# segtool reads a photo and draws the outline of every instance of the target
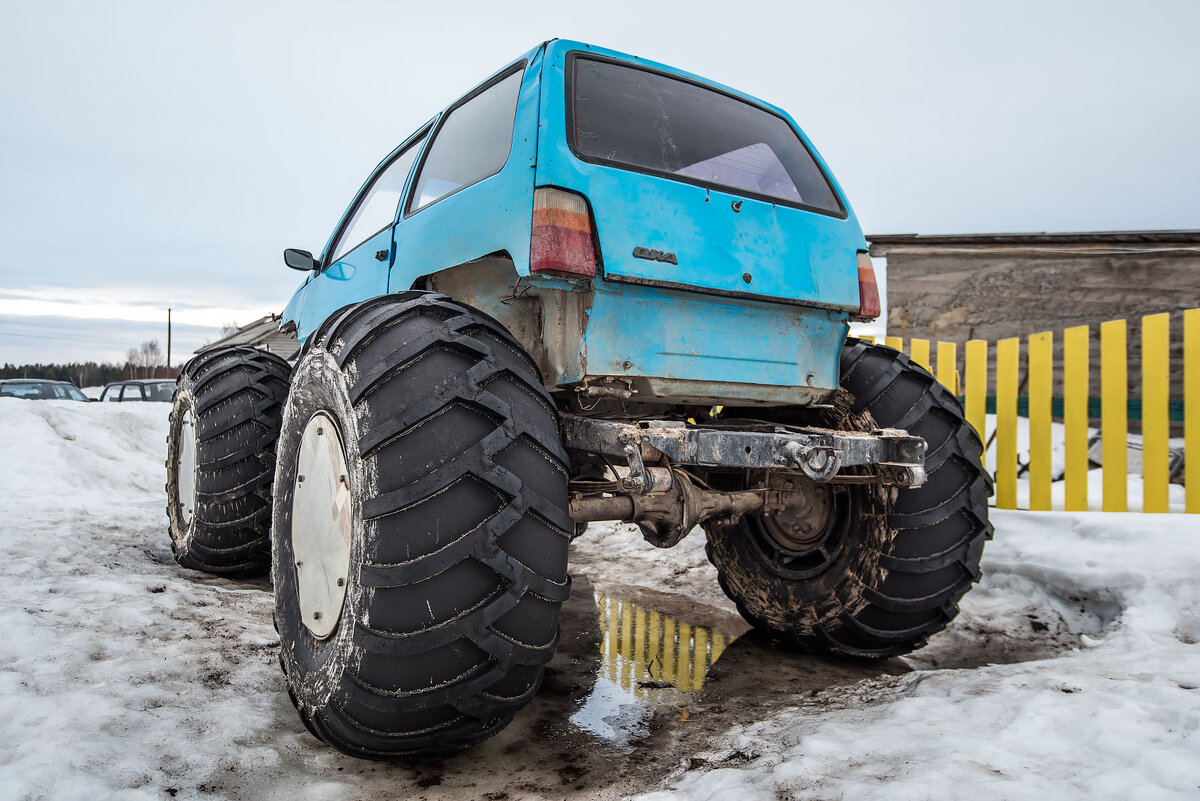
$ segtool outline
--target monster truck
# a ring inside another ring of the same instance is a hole
[[[786,112],[741,93],[669,67],[578,42],[553,40],[533,49],[439,113],[388,155],[362,186],[320,256],[289,248],[285,264],[308,274],[282,316],[303,344],[295,364],[250,348],[229,348],[199,355],[182,371],[174,400],[168,462],[168,511],[173,549],[182,566],[233,576],[271,571],[285,685],[311,733],[348,754],[375,759],[425,759],[461,750],[499,731],[534,694],[557,645],[559,608],[568,595],[567,545],[594,520],[637,523],[648,542],[667,549],[700,525],[722,587],[750,623],[803,651],[876,658],[908,653],[947,625],[974,580],[990,529],[980,441],[953,395],[900,353],[848,337],[848,322],[876,318],[880,302],[862,231],[843,194],[809,141]]]

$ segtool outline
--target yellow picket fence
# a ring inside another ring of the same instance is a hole
[[[1100,420],[1103,511],[1128,511],[1128,437],[1130,413],[1127,320],[1116,320],[1100,324],[1100,409],[1089,398],[1090,331],[1087,325],[1063,330],[1061,364],[1054,363],[1055,332],[1042,332],[992,343],[982,340],[967,341],[961,366],[955,343],[936,342],[936,362],[931,362],[931,341],[913,338],[907,352],[911,359],[934,372],[936,379],[964,399],[965,416],[987,443],[994,435],[996,504],[998,508],[1018,509],[1018,400],[1023,388],[1028,394],[1020,399],[1028,420],[1028,509],[1039,512],[1052,510],[1052,422],[1059,399],[1052,394],[1056,384],[1061,385],[1061,423],[1065,456],[1063,510],[1088,510],[1089,421]],[[1182,399],[1170,397],[1170,314],[1162,313],[1141,318],[1140,418],[1142,430],[1142,512],[1169,512],[1170,426],[1173,411],[1182,421],[1184,448],[1184,512],[1200,515],[1200,309],[1189,309],[1182,314],[1183,375],[1175,378],[1182,390]],[[903,352],[905,343],[898,337],[886,337],[885,344]],[[987,431],[988,406],[994,407],[995,427]],[[1026,360],[1025,381],[1020,381],[1022,349]],[[988,398],[989,378],[994,377],[995,396]]]

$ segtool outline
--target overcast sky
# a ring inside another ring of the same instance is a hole
[[[661,61],[739,88],[790,110],[832,167],[868,233],[1200,228],[1200,2],[727,2],[330,2],[0,1],[0,362],[120,359],[128,347],[155,336],[165,345],[166,307],[175,308],[175,357],[216,336],[216,326],[280,311],[303,277],[281,264],[285,246],[319,251],[345,206],[374,165],[417,126],[493,71],[548,37],[576,38]]]

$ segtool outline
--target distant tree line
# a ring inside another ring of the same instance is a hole
[[[69,381],[80,387],[103,385],[113,381],[136,378],[175,378],[179,373],[178,367],[168,369],[165,364],[165,357],[155,339],[128,350],[126,364],[87,362],[21,364],[5,363],[0,369],[0,379],[11,378],[25,378]]]

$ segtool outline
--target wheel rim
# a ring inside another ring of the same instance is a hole
[[[180,424],[178,460],[176,474],[178,510],[180,519],[185,528],[190,527],[195,513],[197,496],[197,460],[198,438],[193,411],[189,408],[184,413]]]
[[[349,569],[352,508],[348,468],[341,436],[332,419],[323,412],[316,412],[307,424],[301,437],[293,495],[291,537],[295,562],[301,619],[305,627],[317,638],[327,638],[337,626],[345,597]]]
[[[759,516],[746,518],[746,527],[751,545],[765,563],[777,574],[790,579],[803,579],[815,577],[828,569],[837,557],[849,528],[856,516],[855,504],[851,493],[840,487],[821,487],[821,495],[813,497],[816,502],[808,505],[804,519],[812,524],[808,530],[793,529],[792,521],[799,510],[793,510],[793,515]]]

